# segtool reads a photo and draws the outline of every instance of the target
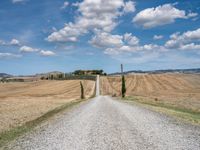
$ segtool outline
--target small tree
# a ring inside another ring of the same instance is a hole
[[[125,97],[126,89],[125,78],[123,74],[122,77],[122,89],[121,90],[123,99]]]
[[[82,82],[80,80],[81,93],[81,99],[84,99],[85,98],[84,93],[84,88]]]

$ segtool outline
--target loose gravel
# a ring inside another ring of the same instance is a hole
[[[18,139],[9,145],[7,149],[18,150],[200,150],[200,127],[187,124],[167,116],[142,107],[135,104],[131,105],[120,101],[114,100],[108,96],[97,96],[97,97],[76,107],[73,108],[69,111],[65,112],[55,119],[35,130]]]

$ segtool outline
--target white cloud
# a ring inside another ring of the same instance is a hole
[[[124,6],[124,12],[126,13],[131,12],[135,12],[136,8],[135,10],[135,3],[133,1],[129,1],[125,3]]]
[[[69,2],[65,1],[62,7],[60,8],[63,9],[67,8],[67,7],[69,4]]]
[[[42,56],[54,56],[56,54],[52,51],[48,51],[50,50],[44,51],[46,50],[41,50],[40,53]]]
[[[78,9],[81,14],[77,21],[78,24],[82,24],[83,29],[84,28],[93,30],[94,29],[99,29],[105,31],[111,31],[116,25],[115,19],[122,13],[118,10],[123,7],[124,3],[124,1],[122,0],[118,0],[112,1],[114,0],[98,0],[94,1],[90,0],[85,0],[81,3],[79,3],[78,7],[79,7]]]
[[[19,55],[11,53],[0,53],[0,58],[18,58],[22,56],[20,55]]]
[[[20,52],[36,52],[40,50],[38,49],[26,46],[22,46],[20,49]]]
[[[72,42],[76,42],[78,37],[79,36],[86,32],[86,30],[82,29],[81,26],[76,25],[72,23],[67,23],[69,24],[66,24],[64,28],[58,31],[53,32],[52,34],[48,36],[47,40],[50,42],[68,42],[66,41]]]
[[[189,17],[194,17],[198,16],[198,13],[190,13],[186,16],[188,17],[191,18]]]
[[[155,40],[159,40],[163,38],[163,35],[154,35],[153,39]]]
[[[103,32],[109,32],[113,30],[116,26],[119,23],[115,20],[126,11],[132,11],[131,6],[133,10],[133,4],[134,3],[130,2],[125,3],[124,0],[114,0],[116,1],[110,0],[83,0],[83,1],[79,3],[73,4],[73,6],[77,7],[79,14],[75,19],[74,23],[67,23],[64,28],[54,32],[50,35],[48,36],[47,40],[50,42],[65,42],[69,41],[70,42],[74,42],[78,40],[78,37],[89,32],[89,31],[96,32],[97,30]]]
[[[142,46],[141,45],[141,49],[144,51],[153,51],[151,50],[158,51],[166,51],[166,49],[162,46],[161,46],[154,44],[146,44]]]
[[[17,39],[13,39],[10,41],[10,45],[14,45],[19,46],[20,44],[20,43]]]
[[[168,24],[175,22],[176,19],[187,19],[191,17],[194,17],[198,14],[194,13],[190,13],[186,14],[187,13],[183,10],[180,10],[176,8],[175,8],[173,4],[164,4],[166,5],[161,5],[155,8],[148,8],[140,12],[133,18],[133,22],[144,27],[145,28],[152,28],[154,27],[163,25]]]
[[[139,39],[135,36],[134,36],[130,33],[126,33],[123,35],[113,35],[109,33],[105,32],[99,32],[88,42],[91,44],[96,47],[101,48],[105,48],[107,52],[110,51],[114,52],[112,51],[116,50],[114,51],[131,51],[133,48],[134,46],[134,50],[139,49],[135,47],[138,46],[139,42]]]
[[[132,53],[140,51],[162,51],[167,50],[162,46],[161,46],[154,44],[149,44],[141,45],[139,44],[140,40],[135,36],[130,33],[126,33],[123,35],[113,35],[109,33],[103,32],[99,32],[88,42],[94,46],[104,50],[104,53],[110,55],[117,55],[123,53]]]
[[[165,43],[165,47],[171,49],[176,49],[187,50],[185,49],[192,50],[200,50],[200,46],[199,48],[200,42],[199,44],[200,40],[200,28],[197,29],[192,31],[183,32],[185,33],[181,34],[179,32],[175,33],[170,36],[170,40],[169,40]]]
[[[27,46],[23,46],[20,48],[20,52],[27,52],[25,53],[38,52],[40,55],[45,56],[52,56],[57,55],[52,51],[48,50],[44,50],[36,48],[34,48]]]
[[[191,43],[189,44],[181,45],[179,49],[184,50],[200,50],[200,44],[197,44]]]
[[[102,48],[109,47],[119,47],[123,45],[123,40],[122,42],[123,37],[118,35],[113,35],[109,33],[103,32],[99,32],[101,33],[97,33],[91,40],[90,42],[89,40],[89,43],[96,47]]]
[[[200,27],[199,29],[192,31],[188,31],[181,34],[178,32],[171,35],[169,40],[163,45],[151,44],[153,43],[141,45],[139,39],[135,36],[130,33],[126,33],[123,35],[112,35],[111,33],[101,32],[96,33],[96,34],[89,42],[90,44],[103,50],[105,54],[112,55],[116,55],[124,53],[129,53],[129,54],[137,52],[143,52],[147,51],[152,52],[166,52],[172,50],[200,50]],[[155,35],[154,38],[155,40],[163,38],[163,36],[161,35]]]
[[[15,39],[12,39],[10,42],[2,40],[0,40],[0,45],[7,46],[19,46],[20,44],[19,40]]]
[[[45,56],[52,56],[56,55],[53,51],[47,50],[43,50],[38,48],[34,48],[27,46],[23,46],[20,48],[20,52],[27,52],[25,53],[38,52],[40,55]]]
[[[128,43],[127,44],[131,45],[132,46],[138,45],[139,43],[139,39],[135,36],[134,36],[130,33],[125,33],[124,36],[124,41]]]
[[[24,0],[12,0],[12,3],[20,3],[26,1]]]
[[[135,4],[133,1],[115,0],[84,0],[71,5],[77,8],[78,13],[73,22],[67,22],[63,28],[59,30],[54,30],[54,32],[48,36],[46,40],[50,42],[74,42],[78,41],[79,37],[90,32],[93,36],[89,42],[89,43],[94,46],[104,50],[104,53],[111,55],[123,53],[132,53],[140,51],[146,51],[150,52],[157,51],[166,51],[171,49],[169,45],[173,46],[174,43],[178,43],[178,47],[184,49],[191,48],[193,47],[198,48],[198,45],[195,45],[195,43],[188,42],[183,45],[179,45],[180,42],[177,42],[177,38],[181,37],[180,33],[175,34],[171,36],[169,41],[164,45],[158,45],[150,43],[145,44],[141,45],[139,39],[135,36],[130,33],[126,33],[122,35],[112,34],[113,29],[117,26],[119,17],[126,13],[135,11]],[[183,10],[175,8],[176,4],[166,4],[153,8],[149,8],[144,10],[140,12],[133,18],[133,22],[143,26],[145,28],[150,28],[167,24],[172,23],[177,19],[187,19],[198,15],[195,13],[189,12],[187,13]],[[190,32],[185,35],[188,39],[197,37],[200,34],[190,33]],[[155,35],[153,40],[158,40],[164,37],[161,35]]]
[[[162,46],[161,46],[154,44],[146,44],[144,45],[135,45],[137,46],[123,45],[122,47],[116,48],[109,48],[105,49],[104,53],[107,54],[112,55],[116,55],[124,53],[131,53],[140,52],[151,51],[149,52],[153,51],[151,52],[156,51],[160,51],[158,52],[166,51],[166,49]]]
[[[184,33],[183,32],[182,38],[186,41],[199,40],[200,40],[200,28],[196,29],[198,30],[190,31],[188,31]]]

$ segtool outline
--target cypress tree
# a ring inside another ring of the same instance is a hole
[[[84,88],[82,82],[80,80],[81,93],[81,99],[84,99],[85,98],[84,93]]]
[[[125,97],[126,89],[125,78],[123,74],[122,77],[122,89],[121,90],[123,99]]]

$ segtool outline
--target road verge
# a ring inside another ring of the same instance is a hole
[[[144,106],[159,112],[164,113],[168,115],[170,115],[187,122],[196,125],[200,125],[200,112],[184,108],[172,106],[172,105],[165,104],[161,102],[157,101],[153,102],[152,101],[144,100],[136,97],[130,96],[132,97],[127,97],[122,100],[124,100],[128,102],[132,102],[143,105]]]

